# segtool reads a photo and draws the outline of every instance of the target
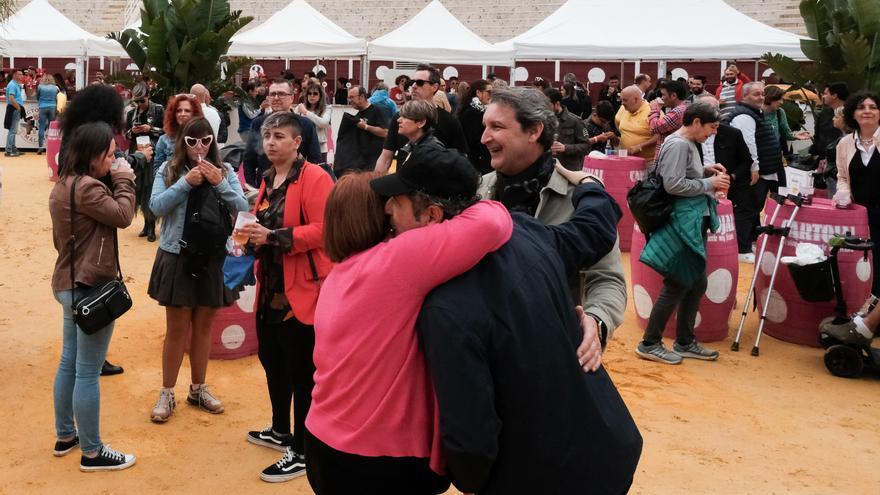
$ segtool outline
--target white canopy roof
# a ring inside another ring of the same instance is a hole
[[[734,9],[721,0],[679,0],[657,1],[627,0],[569,0],[556,11],[534,27],[524,33],[497,45],[514,48],[517,60],[543,60],[698,59],[702,60],[757,58],[769,51],[800,59],[806,58],[800,49],[800,36],[768,26]]]
[[[0,51],[7,56],[32,57],[79,57],[87,54],[93,56],[125,56],[124,52],[119,44],[112,40],[101,38],[88,32],[81,28],[49,4],[47,0],[33,0],[0,24]]]
[[[284,58],[356,58],[366,54],[366,43],[364,39],[356,38],[316,10],[304,0],[294,0],[259,26],[234,36],[228,54],[234,56],[279,57]]]
[[[508,47],[499,47],[489,43],[471,31],[450,13],[438,0],[434,0],[415,16],[397,29],[380,37],[369,43],[368,50],[370,60],[411,61],[438,63],[511,66],[513,62],[512,50]]]

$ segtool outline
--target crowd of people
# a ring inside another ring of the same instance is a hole
[[[731,65],[715,95],[706,90],[706,77],[656,81],[641,73],[627,87],[614,75],[593,105],[588,88],[569,73],[558,88],[537,77],[532,87],[510,87],[495,76],[468,82],[443,78],[435,67],[425,64],[388,86],[369,88],[340,79],[329,89],[322,73],[268,80],[262,72],[246,83],[238,109],[241,163],[227,163],[221,147],[222,121],[206,88],[199,84],[161,105],[150,100],[151,87],[143,82],[132,88],[129,110],[116,90],[100,83],[77,92],[61,119],[60,177],[49,198],[57,260],[51,286],[64,311],[63,350],[55,382],[56,456],[81,448],[83,471],[118,470],[133,466],[135,457],[101,443],[99,385],[114,324],[88,336],[77,330],[71,305],[85,292],[119,272],[114,232],[129,225],[140,208],[146,240],[159,242],[147,292],[167,313],[161,360],[162,384],[149,419],[160,424],[171,420],[176,410],[175,386],[186,348],[192,365],[186,403],[215,415],[227,410],[207,379],[211,326],[218,309],[234,303],[239,291],[223,281],[229,236],[255,260],[257,351],[267,380],[269,427],[241,433],[249,443],[283,452],[282,458],[259,473],[264,482],[284,482],[306,474],[316,494],[372,493],[441,494],[451,483],[466,493],[575,493],[590,485],[598,493],[626,493],[641,455],[642,437],[602,364],[602,352],[623,320],[627,293],[616,228],[621,212],[598,179],[583,171],[584,156],[617,147],[644,158],[673,198],[674,221],[651,236],[642,258],[664,275],[664,285],[635,354],[649,360],[678,365],[684,358],[715,360],[719,355],[693,338],[698,303],[706,288],[705,245],[708,232],[718,228],[715,194],[724,190],[733,203],[739,251],[748,260],[766,193],[784,183],[783,154],[788,140],[813,138],[816,156],[837,166],[835,202],[867,205],[871,230],[880,236],[880,201],[867,185],[880,165],[876,143],[880,126],[876,94],[848,96],[845,86],[829,84],[815,137],[789,129],[778,88],[749,80]],[[333,140],[330,102],[352,105]],[[671,351],[660,340],[672,312],[679,314]],[[249,223],[231,226],[238,213],[254,215]],[[683,230],[695,234],[681,243],[670,238]],[[118,137],[128,138],[129,149],[117,148]]]

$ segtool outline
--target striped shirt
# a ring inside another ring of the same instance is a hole
[[[721,100],[720,108],[722,120],[729,113],[731,112],[736,105],[736,94],[737,80],[733,83],[722,83],[722,87],[720,95],[720,102]]]

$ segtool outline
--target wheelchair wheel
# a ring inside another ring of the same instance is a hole
[[[835,376],[846,378],[854,378],[860,376],[862,372],[864,364],[861,353],[856,349],[847,345],[838,344],[830,347],[825,353],[824,360],[827,369]]]

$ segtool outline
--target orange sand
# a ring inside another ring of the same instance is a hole
[[[147,419],[160,385],[160,357],[164,328],[164,312],[145,294],[156,245],[137,238],[141,219],[119,235],[126,281],[135,298],[135,308],[118,323],[109,351],[109,359],[126,367],[124,375],[102,379],[102,432],[104,441],[139,457],[134,468],[118,473],[79,473],[77,453],[56,460],[50,453],[54,440],[52,384],[60,352],[60,308],[52,296],[49,281],[55,258],[47,200],[52,183],[47,180],[45,157],[30,154],[14,160],[0,158],[4,171],[0,218],[0,394],[0,494],[64,493],[312,493],[304,477],[278,487],[258,480],[259,471],[278,459],[276,452],[246,443],[245,431],[266,426],[270,415],[263,371],[255,356],[233,361],[211,361],[208,380],[227,407],[225,414],[213,416],[182,404],[169,424],[155,425]],[[632,492],[642,494],[705,493],[728,494],[880,494],[880,386],[876,374],[855,381],[832,377],[822,366],[822,350],[789,344],[768,337],[762,340],[761,357],[729,352],[729,340],[714,346],[723,352],[718,363],[688,362],[675,368],[639,360],[632,352],[641,335],[632,308],[605,354],[606,365],[643,432],[645,447]],[[753,266],[740,265],[739,295],[742,302]],[[751,315],[743,343],[746,350],[751,347],[756,321]],[[185,362],[177,392],[182,394],[190,376]]]

